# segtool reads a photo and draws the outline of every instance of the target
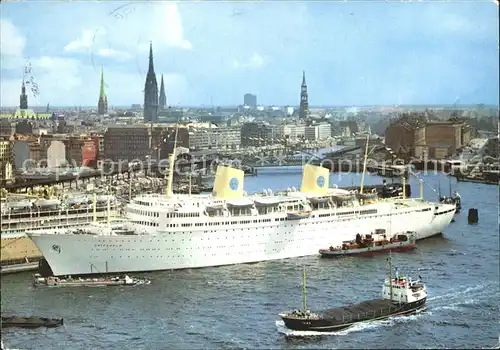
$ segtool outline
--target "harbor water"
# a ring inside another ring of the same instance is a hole
[[[499,341],[499,265],[498,186],[452,181],[452,190],[457,189],[462,198],[462,211],[442,235],[419,241],[415,250],[403,253],[393,253],[393,263],[401,273],[416,277],[420,275],[427,286],[429,295],[427,310],[412,316],[368,323],[335,334],[289,337],[277,314],[282,311],[301,308],[302,302],[302,266],[307,268],[307,306],[314,310],[344,305],[379,296],[387,273],[387,254],[370,257],[349,257],[338,259],[322,259],[316,256],[233,266],[158,272],[131,275],[152,280],[151,285],[85,288],[36,288],[32,286],[32,273],[1,276],[1,290],[2,314],[64,318],[64,326],[54,329],[2,329],[2,340],[9,348],[28,349],[172,349],[239,348],[470,348],[493,347]],[[267,189],[299,188],[301,169],[291,167],[260,169],[259,176],[245,178],[245,189],[250,193]],[[426,199],[435,200],[438,196],[434,189],[440,182],[442,194],[449,195],[449,178],[439,175],[423,176],[426,183],[424,190]],[[331,181],[342,187],[360,184],[361,175],[347,174],[332,174]],[[479,224],[467,224],[467,210],[476,207],[479,211]],[[382,182],[380,177],[366,175],[366,184],[378,184]],[[414,197],[418,196],[418,180],[412,176],[410,180]]]

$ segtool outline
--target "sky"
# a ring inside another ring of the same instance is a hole
[[[303,69],[307,78],[310,106],[424,104],[498,104],[499,84],[498,4],[495,0],[404,2],[372,1],[351,1],[299,2],[291,1],[231,2],[197,1],[179,3],[155,1],[120,2],[116,1],[79,2],[40,1],[2,2],[0,6],[1,69],[0,106],[18,106],[24,68],[30,65],[31,75],[38,86],[37,94],[28,89],[29,106],[97,106],[101,66],[104,71],[109,106],[129,106],[135,103],[143,103],[143,92],[148,62],[149,42],[153,43],[155,70],[159,80],[164,75],[168,105],[174,106],[224,106],[242,104],[244,93],[256,93],[260,105],[299,105]]]

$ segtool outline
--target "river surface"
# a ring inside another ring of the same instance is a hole
[[[278,312],[302,307],[302,266],[306,266],[308,307],[314,310],[338,306],[378,297],[387,271],[386,254],[365,258],[321,259],[317,256],[224,267],[159,272],[135,275],[152,280],[150,285],[130,287],[76,288],[32,288],[31,273],[1,276],[1,292],[2,314],[32,315],[64,318],[65,326],[54,329],[2,329],[2,341],[11,348],[28,349],[139,349],[272,348],[298,349],[317,348],[478,348],[495,346],[499,339],[499,257],[498,186],[469,183],[453,183],[451,187],[462,195],[463,209],[443,235],[420,241],[415,251],[393,254],[393,263],[403,273],[422,277],[427,286],[429,295],[427,310],[410,317],[401,317],[354,327],[346,331],[319,336],[304,334],[290,337],[279,320]],[[245,187],[249,193],[266,189],[281,189],[294,186],[299,187],[301,172],[297,168],[261,169],[259,176],[245,178]],[[425,199],[434,200],[437,195],[434,189],[440,182],[443,194],[449,193],[449,180],[442,175],[425,176]],[[342,187],[360,184],[361,175],[332,174],[331,180]],[[478,208],[479,224],[467,225],[468,208]],[[382,183],[380,178],[368,175],[366,184]],[[418,196],[418,181],[411,179],[413,196]]]

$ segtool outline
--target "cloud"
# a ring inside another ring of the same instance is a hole
[[[194,45],[185,37],[182,17],[177,3],[164,2],[142,3],[133,3],[117,7],[109,14],[105,25],[96,27],[99,37],[95,40],[92,52],[98,52],[100,48],[105,46],[115,50],[130,53],[142,54],[148,50],[150,42],[153,42],[155,53],[167,48],[173,49],[192,50]],[[147,24],[145,24],[145,18],[147,18]]]
[[[120,51],[113,49],[107,48],[103,48],[105,49],[100,49],[96,52],[98,56],[114,58],[121,60],[127,60],[133,57],[132,56],[132,55],[126,52]]]
[[[26,44],[26,40],[25,38],[10,21],[4,19],[0,19],[0,34],[1,38],[0,43],[0,47],[1,69],[19,69],[22,67],[19,62],[22,62],[24,49]],[[17,73],[21,74],[21,70]]]
[[[73,58],[50,56],[41,56],[28,60],[32,70],[33,79],[38,86],[39,94],[34,96],[28,85],[28,106],[42,106],[48,103],[52,105],[67,106],[89,105],[97,104],[99,89],[100,71],[89,62]],[[110,69],[104,66],[104,75],[107,87],[108,100],[111,106],[116,105],[129,105],[133,103],[142,103],[142,91],[144,84],[144,77],[129,70]],[[163,75],[169,104],[179,105],[189,89],[187,81],[183,75],[172,73]],[[21,81],[20,77],[7,79],[2,77],[0,93],[0,101],[2,106],[18,106]],[[128,54],[111,49],[101,49],[96,54],[108,57],[112,56],[129,58]],[[24,62],[20,55],[21,59],[20,71]],[[21,34],[18,39],[26,40]]]
[[[2,57],[7,56],[22,57],[24,49],[26,43],[26,39],[20,33],[14,25],[8,20],[0,19],[0,31],[2,38],[0,45],[1,49],[1,53]]]
[[[26,57],[32,61],[33,73],[40,86],[39,105],[95,105],[98,92],[100,68],[104,67],[110,105],[125,105],[141,102],[147,68],[149,43],[153,42],[156,74],[168,76],[167,93],[170,103],[228,105],[238,103],[247,91],[255,92],[262,104],[298,104],[302,69],[306,70],[311,105],[328,104],[446,103],[460,96],[464,103],[498,102],[498,22],[497,7],[489,2],[451,4],[433,2],[406,4],[390,2],[361,3],[313,2],[241,2],[236,5],[228,2],[132,2],[123,4],[100,2],[40,4],[36,2],[2,8],[2,54],[1,80],[3,97],[9,94],[10,98],[0,103],[17,105],[22,70]],[[52,64],[63,64],[63,70],[49,69]],[[12,79],[10,94],[4,87],[8,79]],[[64,92],[65,80],[72,88]],[[53,18],[58,18],[58,26],[53,26]],[[26,27],[26,18],[30,18],[30,28]],[[30,106],[36,101],[30,97]]]
[[[258,69],[262,67],[266,64],[266,60],[264,57],[257,53],[253,53],[250,58],[249,58],[245,61],[241,62],[237,60],[234,61],[234,68],[239,69]]]
[[[86,52],[92,47],[94,40],[95,32],[90,30],[83,30],[83,31],[80,37],[74,40],[67,44],[64,48],[65,51],[70,52]]]
[[[164,32],[162,33],[164,41],[168,46],[173,47],[177,47],[183,49],[188,50],[192,49],[192,45],[190,41],[186,40],[184,37],[184,30],[181,15],[179,11],[178,7],[176,3],[165,3],[163,11],[164,19]]]

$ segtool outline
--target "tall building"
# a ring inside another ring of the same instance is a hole
[[[102,116],[108,114],[108,106],[107,97],[105,93],[105,86],[104,81],[103,70],[102,68],[101,72],[100,91],[98,103],[98,115]]]
[[[162,73],[161,80],[160,90],[159,101],[159,107],[161,110],[165,109],[165,108],[167,104],[167,100],[166,96],[164,82],[163,75]]]
[[[145,83],[144,94],[144,122],[158,122],[158,88],[156,76],[154,69],[153,57],[152,42],[150,45],[149,61],[149,65]]]
[[[300,104],[299,112],[299,116],[302,120],[307,118],[309,114],[308,105],[308,96],[306,80],[305,75],[305,71],[303,71],[303,78],[301,87]]]
[[[20,100],[20,108],[21,110],[25,110],[28,109],[28,98],[26,92],[25,84],[23,80],[21,91]]]
[[[257,106],[257,96],[249,93],[248,93],[244,95],[244,105],[248,106],[252,108],[258,107]]]

